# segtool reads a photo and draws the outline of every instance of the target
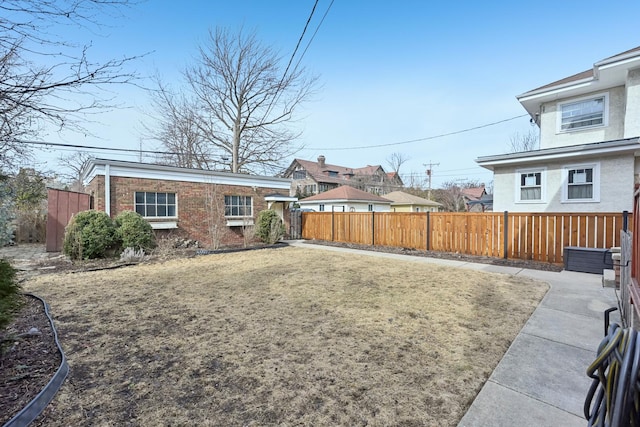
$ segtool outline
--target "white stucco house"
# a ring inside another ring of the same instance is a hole
[[[299,200],[300,209],[311,209],[317,212],[391,212],[391,201],[380,196],[345,185]]]
[[[517,98],[540,130],[539,150],[486,156],[475,159],[478,164],[494,172],[493,211],[532,212],[618,212],[633,209],[633,195],[640,171],[640,142],[640,46],[595,63],[591,69],[524,93]]]

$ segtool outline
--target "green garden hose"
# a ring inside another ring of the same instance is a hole
[[[619,325],[614,323],[609,326],[608,333],[598,346],[598,354],[595,360],[587,369],[587,375],[593,380],[587,395],[584,406],[584,414],[589,426],[615,427],[640,426],[640,380],[638,376],[640,367],[640,347],[639,332],[628,328],[624,329]]]

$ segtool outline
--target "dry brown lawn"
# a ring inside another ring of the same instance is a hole
[[[455,426],[546,291],[547,285],[524,278],[365,256],[298,248],[286,248],[204,256],[96,272],[44,275],[25,282],[24,289],[44,297],[50,305],[72,372],[38,424],[50,426],[85,425],[112,426],[202,425],[207,426],[338,426]]]

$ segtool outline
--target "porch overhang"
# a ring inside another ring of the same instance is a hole
[[[530,163],[537,163],[574,158],[577,157],[585,158],[628,153],[636,156],[640,156],[640,138],[636,137],[626,139],[609,141],[571,146],[553,148],[506,154],[479,157],[475,160],[478,165],[487,169],[492,170],[496,167],[505,166],[524,165]]]

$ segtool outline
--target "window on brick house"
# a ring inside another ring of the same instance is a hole
[[[135,192],[135,211],[144,217],[177,217],[177,199],[175,193],[161,192]]]
[[[238,196],[224,195],[225,205],[225,217],[252,217],[252,196]]]

